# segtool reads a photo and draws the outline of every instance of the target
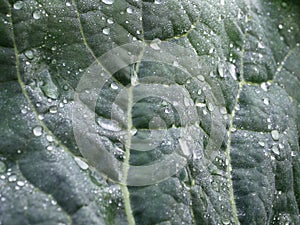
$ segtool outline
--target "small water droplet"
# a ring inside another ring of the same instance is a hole
[[[277,155],[281,155],[280,154],[278,147],[274,145],[273,147],[272,145],[272,152]]]
[[[260,42],[258,42],[258,48],[264,49],[266,47]]]
[[[111,83],[110,87],[114,90],[117,90],[119,88],[117,84],[115,83]]]
[[[98,125],[107,130],[113,131],[118,132],[116,131],[121,131],[121,127],[119,126],[118,122],[117,122],[113,120],[106,119],[104,118],[98,117],[96,120],[96,121],[98,124]]]
[[[265,105],[269,105],[270,102],[268,98],[264,98],[263,101]]]
[[[284,9],[285,8],[287,7],[287,3],[286,2],[282,2],[281,5]]]
[[[155,39],[150,43],[150,47],[155,50],[160,50],[160,46],[158,45],[162,42],[161,41],[160,39]]]
[[[78,157],[74,157],[74,159],[78,166],[83,170],[87,170],[89,167],[89,165],[80,158]]]
[[[26,114],[27,113],[27,109],[26,108],[22,108],[21,111],[22,114]]]
[[[224,70],[223,66],[218,66],[218,74],[221,76],[219,77],[224,77]]]
[[[214,107],[212,103],[208,103],[207,107],[210,112],[212,112],[214,109]]]
[[[131,128],[130,132],[133,137],[137,132],[137,129],[134,127],[132,128]]]
[[[5,172],[7,168],[5,163],[1,161],[0,162],[0,173],[4,173]]]
[[[265,143],[260,141],[257,143],[262,147],[266,146],[265,145]]]
[[[19,10],[23,8],[24,4],[24,2],[22,1],[16,1],[18,2],[14,3],[13,8],[17,10]]]
[[[108,18],[107,21],[108,24],[113,24],[114,22],[112,18]]]
[[[225,107],[221,107],[220,109],[220,113],[224,115],[227,114],[227,111]]]
[[[52,46],[51,49],[52,51],[56,51],[57,49],[57,47],[56,46]]]
[[[46,135],[46,138],[48,142],[53,142],[54,140],[53,136],[49,135]]]
[[[46,149],[49,151],[51,151],[55,148],[51,145],[49,145],[49,147],[48,145]]]
[[[204,82],[202,81],[205,81],[205,79],[203,75],[198,75],[197,77],[200,81]]]
[[[162,0],[155,0],[154,3],[155,4],[161,4],[162,2]]]
[[[126,11],[128,14],[132,14],[133,13],[133,9],[129,7],[126,9]]]
[[[41,126],[38,126],[34,127],[32,131],[33,131],[33,133],[36,137],[41,136],[43,132],[43,128]]]
[[[23,181],[17,181],[17,185],[21,187],[25,185],[25,182]]]
[[[171,110],[168,106],[167,109],[166,107],[164,111],[167,115],[168,114],[172,111]]]
[[[58,109],[57,106],[52,106],[49,108],[49,112],[53,114],[57,113]]]
[[[11,174],[8,178],[9,183],[10,182],[14,182],[17,181],[17,177],[14,173],[12,176]]]
[[[230,220],[228,219],[223,219],[222,222],[224,225],[229,225],[230,224]]]
[[[220,4],[223,5],[225,5],[225,0],[220,0]]]
[[[265,91],[269,90],[268,89],[267,83],[263,82],[264,83],[261,83],[260,87]]]
[[[29,59],[33,59],[34,57],[33,51],[31,50],[26,50],[24,53],[27,58]]]
[[[295,151],[291,151],[291,156],[294,157],[296,156],[296,152]]]
[[[197,92],[198,95],[201,95],[202,94],[202,90],[200,88]]]
[[[66,2],[66,6],[70,7],[71,5],[71,3],[70,2]]]
[[[103,34],[108,35],[110,34],[110,28],[105,28],[102,30]]]
[[[34,11],[33,14],[32,14],[34,19],[37,20],[41,18],[41,12],[39,11]]]
[[[279,134],[278,130],[272,130],[271,133],[271,135],[274,141],[278,141],[279,139]]]
[[[113,4],[114,2],[114,0],[102,0],[103,3],[109,5]]]
[[[283,25],[281,24],[279,24],[278,27],[279,29],[283,29]]]

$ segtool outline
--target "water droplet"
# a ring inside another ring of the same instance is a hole
[[[0,162],[0,173],[4,173],[5,172],[7,168],[5,163],[1,161]]]
[[[214,47],[210,48],[209,53],[210,54],[212,54],[214,52],[214,48],[212,48]]]
[[[210,112],[212,112],[214,109],[214,107],[212,103],[208,103],[207,107]]]
[[[66,6],[70,7],[71,5],[71,3],[70,2],[66,2]]]
[[[224,115],[227,114],[227,111],[225,107],[221,107],[220,109],[220,113]]]
[[[220,0],[220,4],[223,5],[225,5],[225,0]]]
[[[281,5],[284,9],[285,8],[287,7],[287,3],[286,2],[282,2]]]
[[[294,157],[296,156],[296,152],[295,151],[291,151],[291,156]]]
[[[263,82],[264,83],[261,83],[260,87],[265,91],[269,90],[268,89],[267,83]]]
[[[103,34],[108,35],[110,34],[110,28],[105,28],[102,30]]]
[[[258,48],[264,49],[266,47],[260,42],[258,42]]]
[[[277,155],[281,155],[280,154],[278,147],[274,145],[273,147],[272,145],[272,152]]]
[[[16,1],[18,2],[14,3],[13,8],[17,10],[19,10],[23,8],[24,4],[24,2],[22,1]]]
[[[204,82],[202,81],[205,81],[205,79],[203,75],[198,75],[197,77],[200,81]]]
[[[17,185],[21,187],[25,185],[25,182],[23,181],[17,181]]]
[[[158,45],[162,42],[161,41],[160,39],[155,39],[150,43],[150,47],[155,50],[160,50],[160,46]]]
[[[126,11],[128,14],[132,14],[133,13],[133,9],[129,7],[126,9]]]
[[[110,87],[114,90],[117,90],[119,88],[117,84],[115,83],[111,83]]]
[[[114,0],[102,0],[102,2],[108,5],[110,5],[114,3]]]
[[[272,130],[271,133],[271,135],[274,141],[278,141],[279,139],[279,134],[278,130]]]
[[[33,18],[37,20],[41,18],[41,12],[39,11],[34,11],[32,15],[33,15]]]
[[[21,111],[22,114],[26,114],[27,113],[27,109],[26,108],[22,108]]]
[[[49,151],[51,151],[55,148],[51,145],[49,145],[49,147],[48,145],[46,149]]]
[[[46,138],[48,142],[53,142],[54,140],[53,136],[49,135],[46,135]]]
[[[57,47],[56,46],[52,46],[51,49],[52,51],[56,51],[57,49]]]
[[[78,157],[74,157],[74,159],[75,161],[82,170],[87,170],[89,167],[89,165],[80,158]]]
[[[167,109],[166,107],[164,111],[167,115],[168,114],[172,111],[171,110],[168,106]]]
[[[222,222],[224,225],[229,225],[230,224],[230,220],[228,219],[223,219]]]
[[[260,141],[257,143],[262,147],[266,146],[265,145],[265,143]]]
[[[57,106],[52,106],[49,108],[49,112],[53,114],[57,113],[58,109]]]
[[[162,2],[162,0],[155,0],[154,3],[155,4],[161,4]]]
[[[10,182],[15,182],[17,180],[17,176],[14,174],[10,176],[9,175],[8,180]]]
[[[42,135],[43,129],[41,126],[37,126],[33,128],[33,134],[37,137]]]
[[[202,90],[200,88],[197,93],[199,95],[203,94],[202,93]]]
[[[223,66],[218,66],[218,74],[221,76],[219,77],[224,77],[224,70]]]
[[[95,120],[97,121],[98,125],[107,130],[113,131],[118,132],[116,131],[121,131],[121,127],[119,126],[118,122],[117,122],[113,120],[106,119],[104,118],[99,117]]]
[[[269,105],[270,102],[268,98],[264,98],[263,101],[265,105]]]
[[[279,29],[283,29],[283,25],[281,24],[279,24],[278,27]]]
[[[236,128],[232,127],[231,130],[232,133],[236,132]]]
[[[107,21],[108,24],[113,24],[114,22],[112,18],[108,18]]]
[[[186,106],[190,106],[190,99],[186,97],[184,97],[184,105]]]
[[[131,128],[130,132],[133,137],[137,132],[137,129],[134,127],[132,128]]]
[[[31,50],[26,50],[24,53],[27,58],[29,59],[33,59],[34,58],[33,51]]]

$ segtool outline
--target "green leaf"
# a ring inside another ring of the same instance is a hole
[[[160,224],[299,224],[300,188],[300,72],[300,4],[296,1],[198,0],[181,1],[173,0],[93,0],[89,1],[3,0],[0,4],[0,114],[0,224]]]

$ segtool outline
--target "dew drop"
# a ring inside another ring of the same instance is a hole
[[[212,112],[214,109],[214,107],[212,103],[208,103],[207,107],[210,112]]]
[[[87,170],[89,167],[87,163],[82,160],[82,159],[78,157],[74,157],[74,159],[78,166],[83,170]]]
[[[273,147],[272,145],[272,152],[277,155],[281,155],[280,154],[278,147],[274,145]]]
[[[224,115],[227,114],[227,111],[225,107],[221,107],[220,109],[220,113]]]
[[[103,118],[99,117],[96,120],[97,124],[103,128],[107,130],[113,131],[118,132],[116,131],[121,131],[121,127],[119,125],[116,121]]]
[[[271,133],[271,135],[274,141],[278,141],[279,139],[279,134],[278,130],[272,130]]]
[[[16,1],[18,2],[14,3],[13,8],[17,10],[19,10],[23,8],[24,4],[24,2],[22,1]]]
[[[287,3],[286,2],[282,2],[281,5],[284,9],[285,8],[287,7]]]
[[[160,50],[160,46],[159,45],[161,41],[159,39],[155,39],[150,43],[150,47],[155,50]]]
[[[66,2],[66,6],[70,7],[71,5],[71,3],[70,2]]]
[[[34,55],[32,50],[26,50],[24,53],[27,58],[31,60],[32,59],[34,58]]]
[[[107,21],[108,24],[113,24],[114,22],[112,18],[108,18]]]
[[[54,140],[53,136],[49,135],[46,135],[46,138],[48,142],[53,142]]]
[[[0,162],[0,173],[4,173],[5,172],[7,168],[5,163],[1,161]]]
[[[162,0],[155,0],[154,3],[155,4],[161,4],[162,2]]]
[[[58,109],[57,106],[52,106],[49,108],[49,112],[52,114],[53,114],[57,113]]]
[[[110,34],[110,28],[105,28],[102,30],[103,34],[108,35]]]
[[[34,127],[32,131],[33,131],[34,136],[36,136],[37,137],[42,135],[43,129],[41,126],[38,126]]]
[[[103,3],[109,5],[113,4],[114,2],[114,0],[102,0]]]
[[[263,101],[265,105],[269,105],[270,102],[268,98],[264,98]]]
[[[17,181],[17,185],[21,187],[25,185],[25,182],[23,181]]]
[[[260,87],[265,91],[269,90],[268,89],[267,85],[264,81],[263,83],[261,83]]]
[[[137,129],[133,127],[130,131],[131,135],[133,136],[137,133]]]
[[[34,19],[37,20],[41,18],[41,12],[39,11],[34,11],[33,14],[32,14]]]
[[[202,93],[202,90],[200,88],[197,93],[199,95],[203,94]]]
[[[279,29],[283,29],[283,25],[281,24],[279,24],[278,27]]]
[[[17,181],[17,176],[13,174],[14,175],[9,176],[8,179],[9,182],[13,182]]]
[[[126,9],[126,11],[128,14],[132,14],[133,13],[133,9],[129,7]]]
[[[261,141],[259,141],[258,144],[262,147],[266,146],[265,145],[265,143]]]
[[[204,82],[202,81],[205,81],[205,79],[203,75],[198,75],[197,77],[200,81]]]
[[[117,84],[115,83],[111,83],[110,87],[114,90],[117,90],[119,88]]]

